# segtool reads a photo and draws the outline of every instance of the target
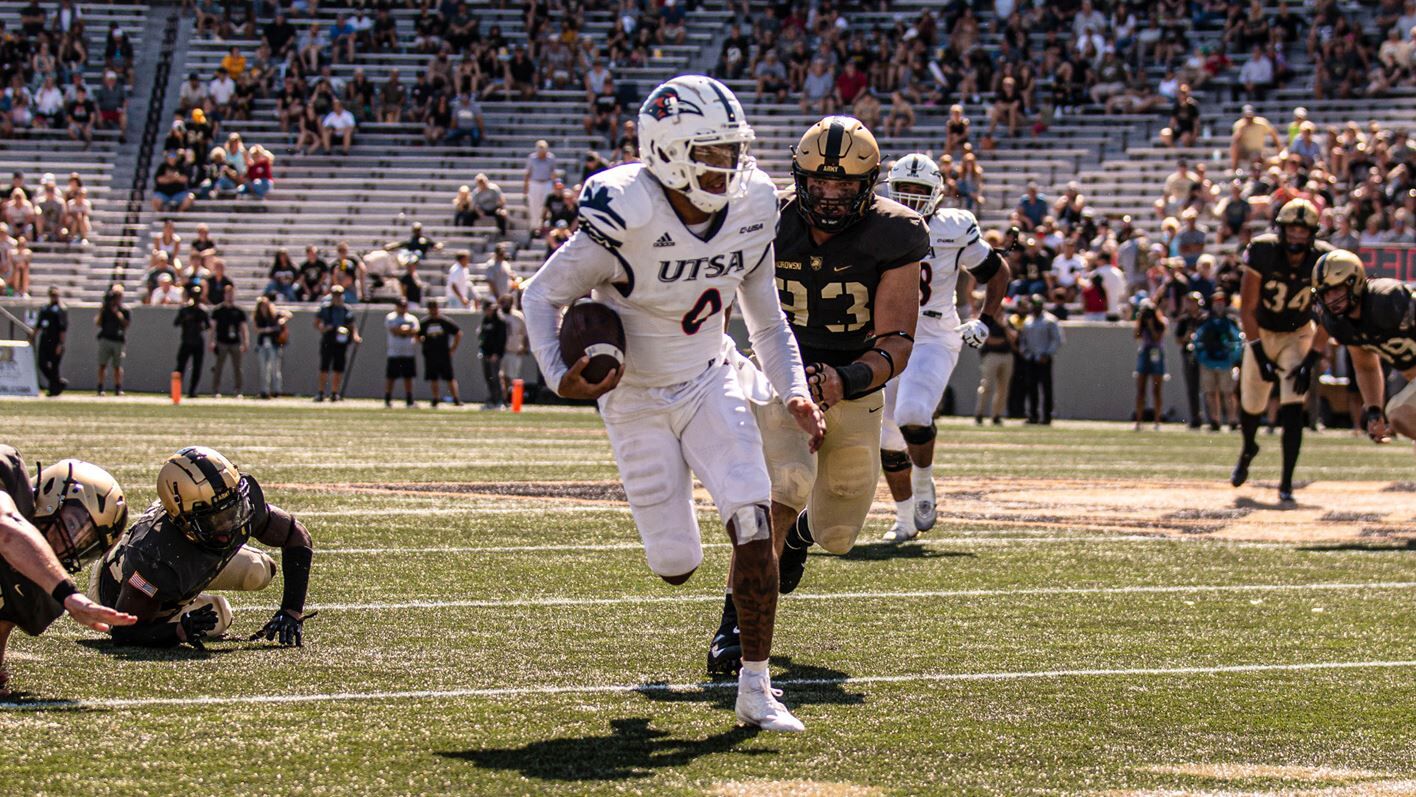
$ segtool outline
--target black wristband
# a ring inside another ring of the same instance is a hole
[[[842,383],[842,393],[844,398],[849,399],[857,398],[869,391],[874,378],[874,373],[868,364],[860,362],[853,362],[845,366],[835,368]]]
[[[1373,420],[1384,420],[1385,416],[1382,408],[1372,405],[1364,408],[1363,415],[1363,424],[1364,430]]]
[[[981,311],[977,316],[977,320],[984,322],[991,330],[998,326],[997,321],[990,315]]]
[[[313,552],[311,548],[305,547],[283,548],[282,555],[282,573],[284,577],[283,593],[281,609],[298,614],[302,614],[307,595]]]
[[[58,603],[62,605],[69,596],[80,592],[72,580],[66,578],[53,588],[50,594],[53,599]]]

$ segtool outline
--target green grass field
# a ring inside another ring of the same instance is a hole
[[[220,448],[309,526],[317,544],[305,649],[229,640],[202,652],[121,650],[64,619],[41,638],[13,637],[7,662],[18,697],[0,704],[0,793],[7,795],[404,794],[1084,794],[1416,794],[1416,552],[1404,543],[1416,526],[1410,443],[1380,448],[1333,430],[1305,441],[1298,510],[1272,508],[1278,438],[1264,436],[1253,485],[1234,492],[1225,483],[1238,438],[1172,429],[1137,435],[1121,424],[984,427],[942,420],[937,465],[942,523],[921,542],[896,549],[873,544],[888,523],[883,499],[851,555],[812,557],[801,589],[781,602],[773,675],[808,732],[788,737],[734,728],[732,684],[704,683],[703,661],[730,553],[713,513],[704,506],[705,564],[685,587],[668,587],[645,567],[599,419],[586,409],[504,413],[202,400],[174,408],[149,399],[104,402],[67,396],[57,401],[0,401],[10,442],[32,463],[77,455],[110,468],[137,509],[153,500],[156,468],[176,448],[197,443]],[[261,594],[232,593],[237,634],[253,632],[280,601],[278,583]]]

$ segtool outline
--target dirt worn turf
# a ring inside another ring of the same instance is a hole
[[[936,465],[942,521],[918,543],[896,548],[875,544],[893,509],[884,490],[858,547],[845,557],[812,555],[800,590],[781,601],[773,677],[809,730],[790,737],[735,728],[732,683],[704,683],[704,654],[719,609],[730,549],[710,507],[703,502],[705,564],[685,587],[670,588],[647,571],[598,418],[588,410],[532,410],[522,414],[204,399],[175,408],[147,398],[101,401],[67,396],[55,401],[0,401],[7,435],[31,463],[78,455],[110,468],[138,510],[153,499],[157,465],[183,444],[213,445],[262,482],[269,500],[302,517],[317,542],[306,648],[282,649],[233,637],[202,652],[121,649],[63,619],[41,638],[13,637],[7,662],[16,696],[0,703],[0,795],[410,794],[1021,795],[1391,795],[1416,793],[1416,548],[1416,458],[1409,443],[1379,447],[1336,430],[1305,438],[1296,509],[1276,506],[1277,437],[1262,436],[1251,485],[1228,487],[1237,436],[1090,423],[984,428],[943,419]],[[252,633],[279,604],[279,583],[260,593],[232,593],[236,636]]]

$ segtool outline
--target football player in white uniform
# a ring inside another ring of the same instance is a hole
[[[1000,254],[982,240],[976,219],[970,211],[937,207],[943,190],[943,177],[931,159],[915,152],[896,161],[888,176],[889,197],[920,213],[927,220],[931,247],[928,257],[921,262],[920,311],[913,352],[905,370],[887,384],[881,438],[881,463],[897,509],[896,521],[883,537],[887,542],[902,543],[933,527],[937,514],[932,467],[935,435],[934,416],[964,344],[979,348],[988,336],[987,318],[996,318],[1010,278],[1009,269]],[[971,291],[970,278],[986,285],[985,301],[980,317],[962,323],[957,310],[956,292],[961,272],[967,272],[965,294]]]
[[[529,282],[522,300],[531,346],[548,384],[565,398],[597,399],[650,569],[670,584],[683,584],[702,562],[701,542],[692,497],[694,474],[712,495],[733,544],[732,599],[740,619],[743,659],[736,705],[739,721],[769,730],[800,731],[804,727],[777,698],[767,670],[778,592],[778,539],[774,541],[769,516],[771,489],[761,437],[732,365],[724,360],[721,314],[737,299],[764,373],[814,447],[824,434],[824,417],[810,396],[798,348],[782,312],[774,282],[774,239],[778,212],[773,184],[747,153],[754,135],[733,92],[705,75],[673,77],[650,94],[638,113],[641,163],[625,164],[595,175],[584,184],[579,203],[580,227]],[[626,337],[625,363],[597,384],[582,377],[588,357],[566,368],[557,336],[563,309],[588,293],[620,314]]]

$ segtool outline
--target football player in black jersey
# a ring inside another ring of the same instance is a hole
[[[140,622],[130,627],[112,629],[115,643],[161,647],[187,643],[200,649],[204,640],[221,636],[231,624],[231,609],[225,598],[208,594],[207,590],[257,591],[267,587],[276,573],[272,558],[245,543],[252,538],[282,550],[283,595],[280,607],[262,629],[249,638],[276,640],[282,645],[302,645],[304,613],[312,558],[312,543],[306,528],[286,511],[267,503],[259,485],[250,475],[242,475],[228,459],[211,448],[188,447],[171,456],[158,473],[159,500],[134,522],[96,567],[91,588],[103,604],[137,616]]]
[[[1321,356],[1321,346],[1314,346],[1316,330],[1310,309],[1310,278],[1317,259],[1334,248],[1315,238],[1319,223],[1318,209],[1306,199],[1291,199],[1276,214],[1277,233],[1255,236],[1244,253],[1244,270],[1241,285],[1241,324],[1248,343],[1242,359],[1240,393],[1243,448],[1230,477],[1235,488],[1247,481],[1250,464],[1259,451],[1255,437],[1275,381],[1279,387],[1279,420],[1282,431],[1282,470],[1278,493],[1281,503],[1292,502],[1293,474],[1302,441],[1304,399]]]
[[[786,543],[780,558],[780,591],[791,593],[801,580],[809,548],[815,543],[836,555],[849,551],[860,532],[873,499],[880,468],[880,440],[884,385],[908,365],[919,310],[920,262],[931,248],[927,227],[917,212],[875,193],[881,154],[874,136],[857,118],[831,115],[810,126],[793,150],[792,170],[795,190],[783,206],[775,241],[776,281],[784,312],[799,345],[814,398],[826,413],[826,435],[815,453],[780,400],[754,405],[772,483],[772,524],[775,538]],[[711,674],[730,674],[737,666],[736,618],[731,599],[725,601],[720,629],[710,645],[708,668]]]
[[[1316,315],[1331,339],[1346,346],[1353,365],[1364,408],[1360,422],[1374,442],[1388,442],[1391,429],[1416,441],[1416,298],[1411,287],[1399,280],[1382,278],[1369,280],[1360,258],[1348,250],[1337,250],[1324,255],[1317,262],[1311,276]],[[1384,401],[1385,386],[1381,360],[1386,361],[1406,378],[1408,385],[1388,401]]]
[[[10,446],[0,444],[0,697],[8,696],[5,652],[9,636],[17,626],[31,636],[40,634],[67,610],[75,621],[101,632],[113,625],[131,624],[136,618],[99,605],[80,592],[70,578],[116,539],[128,519],[122,490],[109,473],[92,464],[68,458],[43,468],[32,484],[20,454]]]

